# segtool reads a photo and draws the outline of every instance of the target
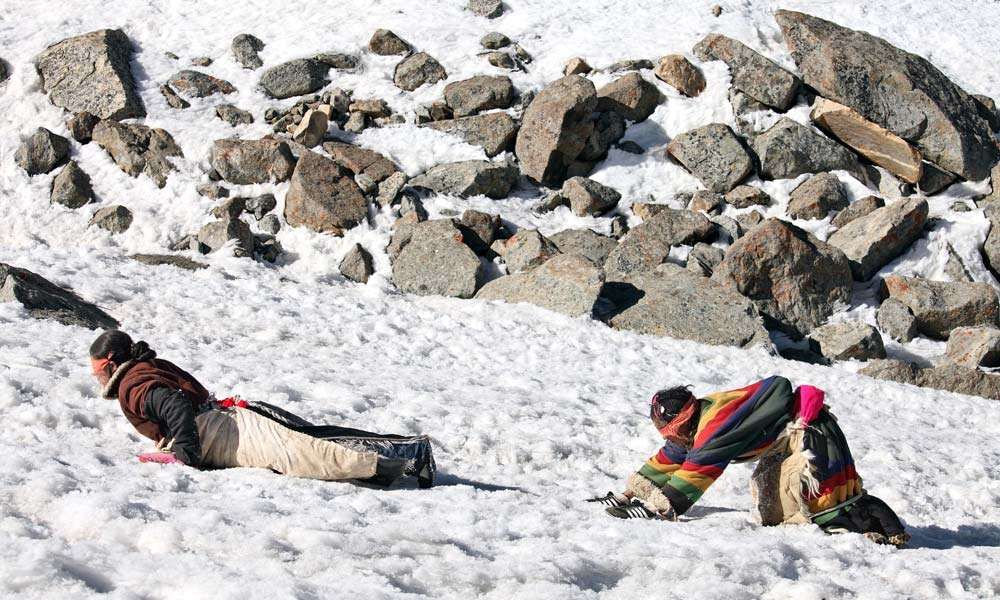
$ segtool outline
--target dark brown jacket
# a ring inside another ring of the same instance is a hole
[[[163,387],[172,390],[180,390],[196,409],[210,398],[209,392],[190,374],[168,361],[156,358],[150,358],[133,362],[129,361],[117,369],[108,386],[106,396],[117,397],[121,408],[129,422],[143,435],[157,442],[165,436],[156,423],[148,419],[145,413],[145,402],[150,390]]]

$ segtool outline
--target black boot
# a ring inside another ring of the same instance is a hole
[[[378,456],[375,475],[362,481],[379,487],[388,488],[398,479],[404,475],[404,469],[406,461],[402,459],[392,459]]]

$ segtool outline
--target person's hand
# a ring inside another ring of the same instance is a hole
[[[154,452],[152,453],[146,453],[138,455],[138,460],[143,463],[174,464],[182,464],[173,453],[165,452]]]

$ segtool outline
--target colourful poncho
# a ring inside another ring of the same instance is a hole
[[[660,487],[679,515],[687,511],[719,477],[730,463],[754,460],[767,450],[784,432],[795,416],[795,394],[789,381],[781,376],[773,376],[743,388],[711,394],[701,399],[701,410],[691,450],[667,440],[661,449],[642,466],[639,473]],[[824,409],[809,425],[803,437],[803,450],[811,452],[810,462],[812,474],[819,483],[819,491],[804,492],[811,513],[816,514],[834,507],[858,495],[862,488],[847,443],[836,421],[828,410]]]

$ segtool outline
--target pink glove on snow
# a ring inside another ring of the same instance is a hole
[[[174,454],[165,452],[154,452],[152,453],[146,453],[138,455],[139,461],[143,463],[175,464],[181,464],[181,461],[176,458]]]

